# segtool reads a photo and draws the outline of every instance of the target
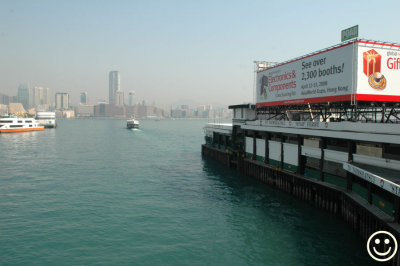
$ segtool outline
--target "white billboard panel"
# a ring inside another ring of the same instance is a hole
[[[358,101],[400,101],[400,45],[387,44],[357,40],[319,52],[272,67],[257,73],[257,107],[266,106],[346,101],[350,101],[353,94]]]
[[[388,101],[386,102],[400,101],[400,45],[396,45],[379,43],[374,43],[366,41],[359,41],[358,54],[357,95],[357,100],[364,101]]]
[[[352,93],[353,75],[352,71],[353,63],[354,46],[350,43],[295,60],[284,64],[269,68],[257,73],[257,106],[265,106],[295,104],[314,103],[332,101],[342,101],[350,98],[350,94]]]

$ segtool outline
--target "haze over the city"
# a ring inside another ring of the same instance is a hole
[[[0,1],[0,93],[15,95],[19,84],[27,83],[31,86],[41,86],[50,88],[52,92],[68,92],[73,102],[78,102],[80,93],[86,90],[91,101],[108,101],[108,73],[113,70],[121,71],[121,89],[126,93],[131,90],[135,91],[137,99],[160,104],[172,104],[178,102],[227,105],[253,101],[254,60],[280,62],[339,43],[341,30],[358,24],[361,38],[399,42],[400,21],[396,12],[400,6],[397,1],[368,2],[364,1],[205,1],[5,1]],[[380,15],[375,19],[372,12],[376,12]]]

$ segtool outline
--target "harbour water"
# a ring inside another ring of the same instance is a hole
[[[94,264],[117,265],[352,265],[367,265],[375,263],[368,256],[364,242],[359,239],[341,219],[281,192],[250,179],[213,161],[201,158],[200,148],[204,141],[202,128],[205,122],[185,120],[141,121],[141,129],[127,130],[125,120],[59,120],[58,128],[38,132],[0,135],[0,264],[58,265]]]

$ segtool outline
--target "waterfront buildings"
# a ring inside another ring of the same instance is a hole
[[[10,97],[8,95],[0,93],[0,104],[7,105],[10,103]]]
[[[73,110],[56,110],[56,117],[59,118],[65,118],[69,119],[70,118],[74,118],[75,116],[75,111]]]
[[[7,115],[8,113],[8,105],[0,104],[0,115]]]
[[[69,108],[69,94],[67,93],[56,93],[55,96],[55,109],[58,110],[65,110]]]
[[[29,107],[29,87],[26,85],[21,84],[18,88],[17,94],[18,102],[22,104],[25,109],[28,109]]]
[[[125,110],[123,106],[119,106],[112,104],[100,103],[94,107],[94,115],[97,117],[125,117]]]
[[[80,96],[80,103],[83,104],[87,104],[88,101],[87,92],[82,92]]]
[[[8,109],[9,113],[10,113],[18,115],[23,115],[27,112],[26,111],[21,103],[10,103],[9,106],[9,111]]]
[[[94,113],[95,105],[91,104],[80,104],[76,109],[76,116],[79,117],[84,117],[88,118],[89,117],[93,117],[94,115]]]
[[[124,92],[122,91],[117,91],[115,94],[115,105],[119,106],[123,106],[124,104]]]
[[[29,105],[33,107],[40,106],[38,105],[46,106],[50,106],[50,92],[49,88],[39,87],[40,86],[35,86],[30,90],[29,101]]]
[[[135,92],[133,91],[129,91],[128,96],[128,106],[133,106],[134,104],[134,100]]]

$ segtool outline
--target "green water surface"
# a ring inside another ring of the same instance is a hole
[[[141,121],[141,127],[138,131],[125,129],[125,120],[58,120],[59,128],[37,132],[0,135],[0,265],[43,265],[295,265],[367,265],[374,262],[368,256],[365,245],[342,220],[288,195],[246,177],[213,161],[201,157],[201,145],[204,141],[202,128],[206,121],[186,120]]]

